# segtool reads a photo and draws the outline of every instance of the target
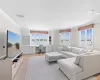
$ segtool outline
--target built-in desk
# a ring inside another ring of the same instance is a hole
[[[35,54],[37,49],[38,47],[39,49],[39,45],[23,45],[25,46],[21,46],[21,52],[22,50],[24,54]],[[45,52],[51,52],[52,50],[52,45],[43,45],[44,49],[45,47]]]

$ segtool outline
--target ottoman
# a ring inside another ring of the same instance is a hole
[[[51,52],[49,53],[45,53],[45,56],[46,60],[50,62],[59,60],[60,59],[64,59],[65,58],[63,54],[58,52]]]

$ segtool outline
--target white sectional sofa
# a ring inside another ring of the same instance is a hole
[[[93,49],[82,48],[67,46],[65,46],[61,47],[61,45],[58,49],[58,52],[55,52],[47,53],[45,56],[48,61],[57,61],[59,66],[59,69],[71,80],[82,80],[98,73],[100,73],[100,52],[98,51],[93,50]],[[66,58],[63,58],[64,57]]]
[[[45,53],[45,56],[46,60],[50,62],[59,60],[60,59],[67,58],[76,57],[80,55],[81,54],[82,54],[88,50],[85,49],[76,47],[66,46],[61,46],[63,47],[58,47],[58,52],[53,52]]]
[[[100,52],[95,52],[97,51],[94,52],[90,53],[92,52],[88,53],[90,52],[86,53],[89,55],[84,54],[86,55],[83,55],[71,58],[64,59],[58,60],[59,67],[62,72],[71,80],[82,80],[89,77],[98,73],[100,73]]]

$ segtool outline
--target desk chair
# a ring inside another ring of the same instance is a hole
[[[40,53],[44,53],[45,51],[43,45],[39,45],[39,51]]]

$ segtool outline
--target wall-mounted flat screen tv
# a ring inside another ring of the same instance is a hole
[[[7,51],[8,57],[11,57],[12,58],[16,56],[20,51],[20,36],[17,34],[13,32],[9,31],[7,31]]]

